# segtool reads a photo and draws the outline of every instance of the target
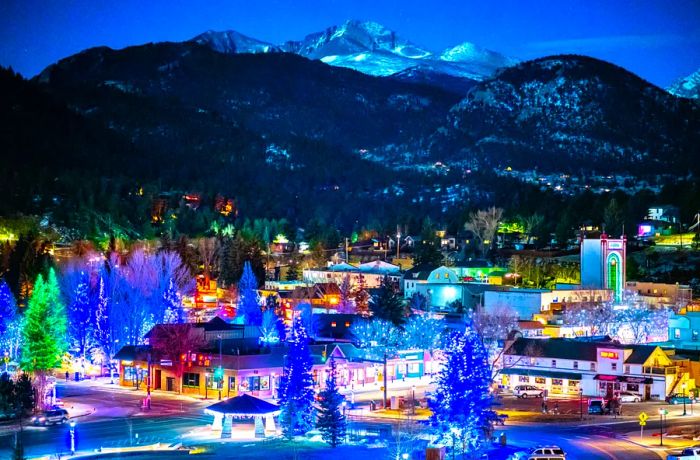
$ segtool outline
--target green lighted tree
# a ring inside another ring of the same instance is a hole
[[[21,365],[23,370],[34,374],[37,381],[37,389],[40,396],[38,403],[43,405],[43,397],[46,385],[46,378],[52,370],[61,365],[61,358],[67,347],[66,338],[66,311],[60,296],[60,291],[54,270],[50,269],[46,282],[41,275],[38,276],[26,310],[22,331],[24,342]]]
[[[325,389],[320,392],[320,400],[316,427],[321,431],[323,440],[329,444],[334,448],[343,442],[345,437],[347,421],[345,416],[342,411],[342,405],[344,401],[344,397],[339,392],[336,381],[337,370],[335,361],[331,356],[330,363],[330,370]]]

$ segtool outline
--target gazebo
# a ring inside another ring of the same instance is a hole
[[[205,414],[214,416],[213,428],[221,428],[221,438],[232,438],[232,418],[253,418],[255,425],[255,438],[264,438],[267,432],[275,432],[275,425],[273,417],[280,413],[280,407],[255,397],[245,394],[216,403],[204,409]],[[263,417],[266,423],[263,426]]]

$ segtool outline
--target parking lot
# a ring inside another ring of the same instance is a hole
[[[561,414],[570,416],[581,415],[588,418],[588,399],[599,399],[599,398],[560,396],[551,396],[547,398],[532,398],[520,399],[508,394],[503,394],[498,397],[496,409],[501,411],[529,413],[544,413],[543,403],[546,403],[546,413],[553,415]],[[683,404],[673,405],[668,404],[664,401],[646,401],[638,403],[621,403],[621,417],[637,417],[641,412],[645,412],[650,418],[659,416],[659,409],[666,409],[669,416],[683,415]],[[696,410],[700,416],[700,404],[686,404],[685,410],[687,415],[695,415]],[[594,417],[615,418],[611,415],[599,416]]]

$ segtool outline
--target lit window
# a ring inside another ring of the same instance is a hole
[[[336,322],[332,322],[331,325],[331,327],[335,328],[336,326]]]
[[[680,339],[681,337],[681,332],[680,328],[676,328],[674,332],[674,338],[676,339]]]
[[[616,371],[617,369],[617,363],[611,363],[611,370]]]
[[[552,360],[551,362],[551,366],[554,367],[556,367],[557,362],[555,361],[557,360]]]
[[[345,322],[345,327],[347,327],[345,328],[350,327],[350,322]]]

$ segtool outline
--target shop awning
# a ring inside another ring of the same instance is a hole
[[[599,374],[594,377],[594,380],[616,382],[620,382],[638,384],[652,384],[654,379],[646,377],[623,376],[613,375],[607,375]]]
[[[507,375],[517,375],[538,377],[577,380],[582,380],[582,374],[578,373],[570,372],[539,369],[508,368],[502,370],[501,373]]]

